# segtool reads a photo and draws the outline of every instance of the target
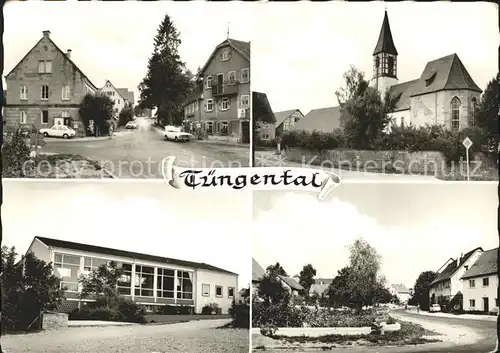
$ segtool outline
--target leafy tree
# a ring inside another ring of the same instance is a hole
[[[5,141],[2,147],[2,173],[3,177],[21,177],[25,176],[24,170],[23,170],[29,160],[30,156],[30,149],[27,144],[24,136],[19,132],[15,132],[9,141]]]
[[[415,283],[413,296],[410,301],[412,305],[419,305],[421,310],[429,310],[429,295],[430,285],[437,275],[437,273],[432,271],[425,271],[420,274]]]
[[[268,274],[269,274],[275,277],[279,275],[283,276],[288,277],[288,275],[286,271],[284,269],[278,261],[275,265],[272,265],[268,266],[266,270]]]
[[[118,119],[118,126],[124,126],[130,121],[134,120],[134,115],[133,108],[129,107],[125,107],[120,111]]]
[[[2,266],[1,278],[2,290],[2,329],[27,329],[40,312],[44,310],[53,310],[62,301],[64,292],[60,287],[60,280],[52,274],[52,265],[45,262],[39,259],[31,252],[27,254],[20,261],[16,262],[17,254],[14,247],[10,248],[3,246],[1,250]]]
[[[330,304],[336,307],[341,306],[351,306],[350,282],[350,278],[352,270],[350,267],[345,267],[338,271],[337,276],[333,279],[326,292],[328,296]]]
[[[107,133],[109,127],[114,115],[114,104],[108,96],[99,94],[96,95],[89,94],[85,95],[80,104],[79,113],[85,128],[88,129],[90,125],[90,121],[93,120],[94,122],[95,135],[99,136]]]
[[[379,281],[376,285],[374,290],[373,293],[373,302],[376,303],[380,303],[384,304],[389,303],[393,300],[393,296],[390,292],[383,284],[383,282]]]
[[[303,287],[304,287],[306,293],[309,293],[309,291],[312,285],[315,281],[314,280],[314,276],[315,278],[317,272],[316,271],[311,264],[306,264],[303,268],[299,274],[300,280],[299,279],[299,284]]]
[[[86,276],[81,276],[80,281],[82,289],[80,294],[82,299],[87,298],[91,296],[95,298],[97,303],[102,303],[102,306],[109,307],[114,306],[120,296],[117,287],[118,283],[124,272],[122,268],[118,266],[116,262],[112,261],[107,264],[103,264]]]
[[[499,117],[498,119],[499,109],[498,105],[499,99],[499,83],[500,73],[497,74],[487,85],[481,97],[480,103],[476,112],[475,125],[480,128],[486,131],[490,140],[492,140],[493,147],[496,149],[498,143],[499,123]]]
[[[269,273],[262,277],[259,283],[257,292],[259,297],[263,299],[266,305],[275,304],[284,301],[289,300],[289,293],[272,273]]]
[[[133,109],[133,112],[135,116],[142,116],[142,109],[138,106],[140,105],[136,105]]]
[[[380,284],[380,280],[378,276],[381,262],[381,257],[372,246],[362,239],[357,239],[350,248],[350,262],[349,266],[351,269],[349,276],[349,289],[353,306],[357,311],[361,311],[362,307],[367,304],[373,304],[374,297],[374,293]]]
[[[157,115],[158,122],[167,125],[172,124],[173,116],[181,107],[186,97],[191,91],[193,84],[193,75],[187,70],[184,62],[182,62],[178,52],[178,48],[181,43],[180,34],[167,13],[159,27],[154,40],[154,49],[148,63],[147,73],[138,87],[140,92],[140,102],[139,104],[141,108],[158,108]]]
[[[345,87],[338,90],[336,94],[340,106],[341,120],[341,124],[349,147],[359,149],[374,149],[376,141],[382,137],[384,131],[390,122],[388,114],[393,106],[393,100],[387,93],[383,101],[377,89],[370,87],[368,82],[364,78],[364,74],[353,66],[349,70],[344,73]]]

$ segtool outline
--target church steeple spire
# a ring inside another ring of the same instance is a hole
[[[393,39],[388,18],[387,10],[385,10],[384,18],[377,43],[373,52],[373,78],[372,83],[380,92],[383,97],[385,93],[392,85],[396,85],[398,81],[397,76],[397,58],[398,54]]]
[[[373,53],[373,56],[383,52],[389,54],[398,55],[393,39],[389,23],[387,11],[385,11],[384,19],[377,43]]]

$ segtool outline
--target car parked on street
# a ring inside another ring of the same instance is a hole
[[[40,133],[44,135],[46,137],[61,137],[66,139],[71,138],[76,136],[76,131],[70,127],[65,125],[55,125],[50,128],[48,128],[40,129]]]
[[[137,129],[137,123],[134,121],[130,121],[126,124],[125,128],[128,129]]]
[[[429,309],[429,310],[430,313],[435,312],[433,313],[437,312],[441,312],[441,308],[439,304],[432,304]]]
[[[185,142],[190,141],[193,136],[192,134],[181,131],[183,130],[179,127],[171,126],[166,126],[165,129],[165,140],[181,141]]]

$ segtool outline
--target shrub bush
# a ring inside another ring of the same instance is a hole
[[[145,315],[145,311],[143,307],[129,300],[122,299],[117,302],[116,307],[109,307],[88,305],[80,309],[73,310],[69,315],[69,320],[89,320],[112,321],[125,322],[144,323],[146,322]]]
[[[265,327],[269,326],[282,327],[302,327],[303,323],[303,319],[301,316],[302,312],[293,305],[286,301],[282,301],[276,304],[270,304],[254,302],[252,306],[252,327]]]
[[[118,118],[118,126],[125,126],[128,122],[133,120],[134,118],[133,108],[129,107],[124,107],[120,112]]]
[[[250,306],[246,304],[236,304],[234,301],[229,311],[230,314],[232,318],[232,326],[238,328],[249,328],[250,324]]]
[[[210,303],[212,304],[205,305],[202,309],[202,314],[205,315],[212,315],[217,313],[218,305],[215,303]]]
[[[15,132],[8,141],[4,140],[4,143],[2,147],[2,171],[3,177],[25,177],[24,173],[23,168],[30,159],[30,149],[27,144],[24,136],[19,132]]]

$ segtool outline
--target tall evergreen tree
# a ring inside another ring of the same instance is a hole
[[[154,39],[154,48],[148,63],[147,73],[138,87],[140,92],[140,104],[141,108],[158,108],[157,117],[159,123],[167,124],[171,124],[175,113],[180,110],[184,100],[191,90],[192,84],[192,75],[188,71],[185,64],[181,59],[178,50],[181,43],[180,34],[167,13],[164,19],[158,28],[158,32]]]

